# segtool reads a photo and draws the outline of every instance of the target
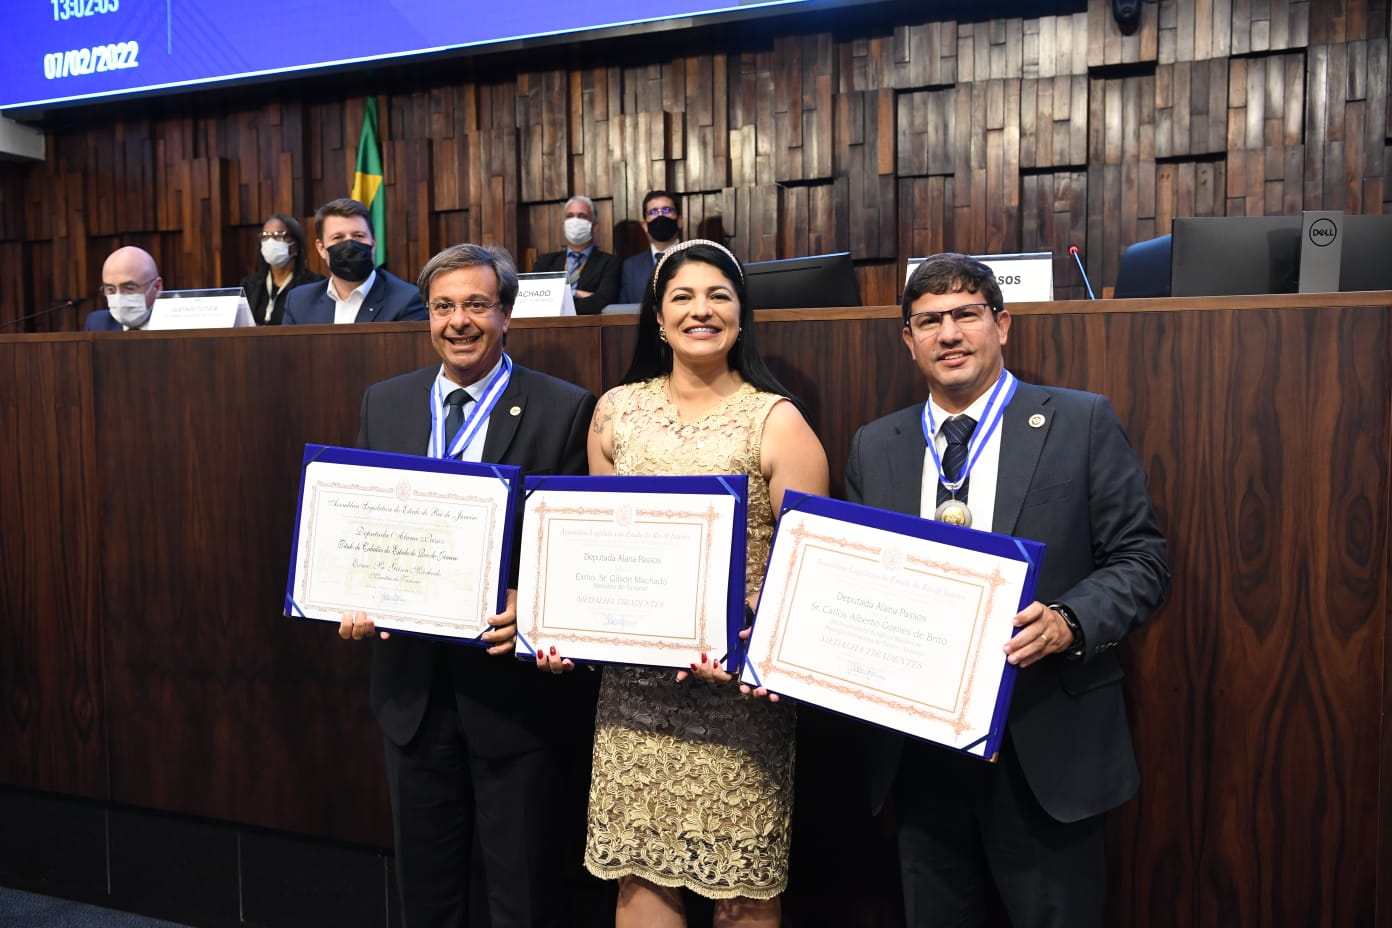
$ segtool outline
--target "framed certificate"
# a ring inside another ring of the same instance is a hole
[[[741,653],[745,575],[747,479],[746,475],[654,477],[527,477],[518,590],[517,657],[534,658],[538,650],[554,647],[558,655],[576,660],[686,668],[701,652],[719,658],[734,672]]]
[[[994,761],[1003,733],[1017,669],[1006,661],[1002,649],[1014,632],[1013,617],[1033,599],[1043,544],[789,491],[776,533],[742,678],[747,683]]]
[[[520,474],[516,467],[375,452],[311,444],[306,446],[284,609],[285,615],[338,623],[344,612],[362,610],[381,629],[468,640],[484,645],[477,637],[490,628],[484,620],[505,606]]]

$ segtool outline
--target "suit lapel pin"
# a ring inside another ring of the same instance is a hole
[[[1029,418],[1028,423],[1030,427],[1036,429],[1041,428],[1047,420],[1043,414],[1036,413]]]
[[[522,410],[520,406],[513,406],[510,410],[510,415],[515,417],[520,415]]]

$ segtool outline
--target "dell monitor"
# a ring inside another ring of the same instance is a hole
[[[756,262],[744,264],[745,286],[748,298],[754,309],[787,309],[861,306],[858,282],[849,251],[833,254]]]
[[[1298,291],[1302,227],[1302,216],[1191,217],[1174,219],[1172,235],[1171,292],[1173,296],[1210,296],[1293,293]]]
[[[1356,215],[1348,214],[1343,217],[1341,236],[1343,240],[1340,264],[1339,291],[1392,290],[1392,215]]]

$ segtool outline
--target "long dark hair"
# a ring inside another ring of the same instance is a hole
[[[269,216],[262,223],[263,230],[266,222],[275,219],[280,221],[285,227],[288,233],[290,242],[295,246],[295,251],[292,257],[293,268],[292,277],[299,274],[305,267],[307,242],[303,228],[299,222],[291,215],[276,213]],[[261,254],[258,246],[257,253],[257,275],[264,276],[269,270],[269,264]]]
[[[787,397],[802,411],[802,404],[770,371],[758,351],[753,307],[747,298],[742,269],[727,250],[712,242],[692,240],[673,247],[659,263],[645,290],[640,311],[637,345],[629,368],[622,379],[622,383],[635,383],[670,374],[673,367],[673,357],[669,345],[660,339],[657,312],[661,304],[660,298],[680,268],[691,262],[707,264],[715,268],[730,281],[740,306],[740,335],[727,356],[728,367],[757,389]]]

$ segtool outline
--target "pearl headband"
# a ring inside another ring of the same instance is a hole
[[[728,256],[735,267],[741,284],[744,284],[743,270],[739,261],[728,248],[716,242],[702,239],[684,240],[670,247],[663,252],[656,265],[653,274],[652,287],[655,300],[660,299],[657,290],[657,283],[663,263],[671,256],[696,245],[705,245],[715,248]]]

